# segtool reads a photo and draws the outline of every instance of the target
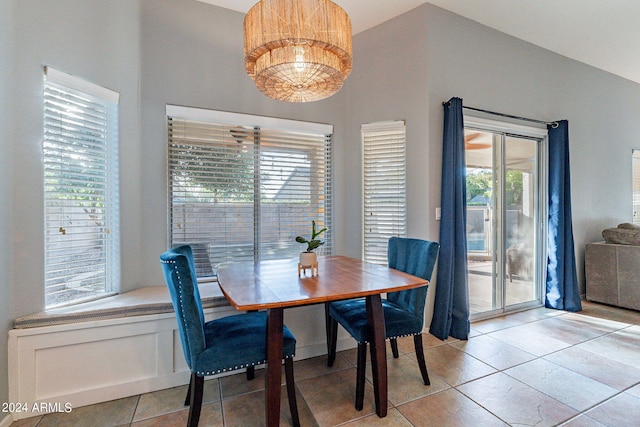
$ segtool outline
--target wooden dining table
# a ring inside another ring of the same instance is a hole
[[[381,299],[381,293],[410,289],[428,284],[426,280],[383,266],[344,256],[318,257],[318,273],[313,276],[310,269],[298,274],[298,259],[273,260],[254,262],[234,262],[223,264],[218,268],[218,280],[221,290],[232,306],[239,310],[266,310],[268,318],[267,325],[267,362],[265,387],[266,425],[278,426],[280,418],[281,369],[283,348],[283,310],[287,308],[353,298],[365,297],[368,322],[370,326],[369,336],[376,412],[379,417],[385,417],[387,413],[387,375],[384,316]]]

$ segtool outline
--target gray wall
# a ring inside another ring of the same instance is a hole
[[[354,37],[354,70],[340,93],[330,99],[309,104],[293,105],[268,99],[259,94],[244,71],[242,56],[242,14],[188,0],[7,0],[0,2],[0,109],[10,131],[1,141],[0,175],[3,185],[0,204],[11,208],[0,210],[0,232],[9,237],[0,250],[0,268],[4,273],[0,285],[6,298],[0,299],[0,326],[5,337],[13,318],[42,310],[43,260],[42,179],[41,145],[42,133],[42,65],[49,65],[119,92],[121,156],[122,291],[163,283],[157,256],[167,245],[166,156],[165,103],[334,124],[336,252],[354,256],[360,255],[361,228],[360,123],[401,118],[407,121],[409,235],[437,240],[439,223],[434,220],[434,209],[439,205],[442,122],[441,102],[453,96],[462,97],[467,105],[542,119],[568,119],[570,124],[574,229],[582,279],[584,243],[598,240],[602,228],[631,219],[631,148],[640,148],[636,140],[640,132],[640,86],[544,50],[427,4]],[[6,340],[0,340],[0,401],[8,401]]]
[[[435,219],[435,209],[440,203],[443,110],[440,104],[454,96],[462,97],[465,105],[542,120],[569,119],[570,137],[573,222],[579,281],[584,295],[584,249],[586,243],[601,240],[601,230],[621,222],[631,222],[631,150],[640,146],[640,85],[545,50],[434,6],[427,4],[354,37],[354,69],[351,84],[346,90],[348,142],[353,146],[345,152],[346,162],[352,166],[345,174],[346,192],[358,198],[361,192],[360,175],[359,124],[378,120],[405,119],[407,124],[408,236],[438,240],[439,224]],[[345,206],[350,235],[359,237],[350,239],[346,247],[352,252],[360,251],[360,202]],[[428,305],[430,313],[434,294],[432,285]]]
[[[441,144],[442,132],[442,102],[453,96],[462,97],[465,105],[527,117],[548,120],[567,119],[569,123],[571,168],[573,226],[581,293],[584,293],[584,252],[586,243],[602,240],[601,229],[632,221],[631,151],[640,145],[640,85],[577,62],[514,38],[428,4],[426,25],[428,43],[426,77],[428,81],[427,97],[429,138],[431,144]],[[439,181],[440,159],[439,154],[428,163],[434,174],[430,197],[434,204],[439,202]]]
[[[0,201],[3,207],[0,219],[0,231],[4,231],[1,259],[3,295],[9,294],[8,301],[1,297],[0,323],[4,339],[0,341],[0,401],[8,402],[7,367],[7,333],[15,317],[41,311],[44,303],[43,288],[43,182],[41,152],[43,120],[42,107],[43,65],[51,66],[121,93],[120,110],[122,220],[123,251],[122,276],[125,283],[140,283],[140,267],[134,255],[139,253],[141,245],[139,196],[140,190],[139,102],[138,97],[140,73],[139,55],[139,3],[128,0],[55,0],[16,0],[8,2],[3,1],[1,10],[3,35],[1,45],[0,80],[9,87],[9,96],[2,96],[10,105],[8,134],[2,138],[2,155],[0,161],[3,189]],[[6,41],[10,46],[6,49],[4,31],[10,31]]]
[[[429,79],[425,72],[427,66],[426,45],[426,32],[427,8],[420,7],[393,20],[358,35],[354,39],[354,68],[349,86],[344,89],[346,94],[348,142],[352,145],[345,153],[346,161],[351,167],[346,171],[345,182],[353,201],[346,206],[347,223],[351,224],[348,250],[360,255],[362,237],[361,216],[361,146],[360,125],[366,123],[388,120],[405,120],[407,136],[407,204],[408,236],[437,240],[439,231],[433,215],[429,214],[436,209],[429,197],[435,187],[431,187],[430,176],[431,172],[426,163],[436,155],[432,152],[437,145],[430,144],[428,137],[428,112],[426,100]]]
[[[0,200],[0,235],[5,237],[0,248],[0,289],[2,295],[0,302],[0,334],[5,339],[0,339],[0,402],[8,402],[7,347],[6,335],[11,326],[12,312],[11,307],[18,302],[17,287],[12,286],[12,251],[13,241],[11,232],[12,226],[12,209],[8,208],[12,205],[12,158],[13,144],[12,144],[14,111],[11,107],[13,68],[13,52],[14,36],[13,13],[14,1],[0,2],[0,115],[9,135],[0,138]],[[0,423],[4,417],[0,416]]]
[[[273,100],[262,95],[244,69],[243,52],[243,14],[193,1],[155,0],[143,0],[141,32],[142,48],[142,88],[141,92],[142,134],[140,145],[144,154],[144,161],[140,166],[142,186],[141,202],[144,220],[141,224],[144,246],[142,256],[137,259],[144,266],[146,285],[163,283],[161,271],[158,267],[158,255],[167,248],[167,198],[157,196],[166,194],[167,182],[166,125],[165,105],[170,104],[323,123],[334,124],[334,158],[336,162],[336,183],[341,181],[343,164],[344,130],[341,97],[337,96],[311,103],[294,104]],[[336,250],[342,251],[343,227],[343,215],[337,210],[335,217]],[[340,201],[343,196],[340,185],[336,185],[337,196],[335,206],[339,208],[343,205]]]
[[[260,94],[243,68],[242,14],[190,0],[13,0],[1,2],[0,85],[2,116],[10,124],[8,136],[1,139],[0,174],[3,183],[0,204],[11,208],[0,210],[0,230],[10,237],[1,248],[2,289],[8,297],[0,299],[0,326],[5,337],[15,317],[41,311],[43,307],[43,266],[43,185],[41,151],[42,133],[42,66],[48,65],[120,93],[120,143],[122,292],[145,286],[164,285],[157,257],[167,248],[167,201],[165,196],[167,185],[165,103],[335,124],[335,165],[338,178],[345,166],[342,160],[344,108],[340,96],[309,104],[294,105],[269,99]],[[7,340],[0,341],[0,401],[8,401]],[[336,247],[339,252],[345,235],[337,231],[344,228],[340,187],[336,185]]]

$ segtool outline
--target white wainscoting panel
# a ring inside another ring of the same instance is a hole
[[[174,313],[159,314],[22,329],[14,329],[9,332],[9,401],[14,402],[25,402],[29,408],[37,403],[44,402],[55,408],[58,402],[62,408],[66,404],[77,407],[181,385],[188,383],[189,372],[185,362]],[[230,307],[218,308],[205,310],[207,320],[232,314],[236,311]],[[15,420],[43,414],[41,413],[20,412],[12,414]]]
[[[46,403],[55,412],[56,404],[63,409],[67,403],[73,408],[187,384],[189,380],[189,371],[185,362],[174,313],[167,313],[82,322],[22,329],[14,329],[9,332],[9,398],[11,402],[26,402],[29,407],[39,403]],[[296,360],[327,354],[324,328],[324,309],[322,305],[285,309],[285,322],[297,338]],[[205,318],[208,320],[239,313],[229,305],[205,309]],[[355,346],[355,341],[341,330],[339,334],[338,350]],[[13,413],[9,418],[15,420],[41,415],[47,411],[37,413],[25,412]]]

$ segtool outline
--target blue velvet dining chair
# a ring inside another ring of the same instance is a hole
[[[394,358],[398,358],[397,337],[413,336],[417,360],[424,384],[429,386],[430,382],[426,366],[421,335],[424,321],[424,310],[428,285],[412,289],[389,293],[382,301],[386,338],[390,340]],[[357,342],[357,368],[355,408],[362,411],[363,406],[365,377],[366,355],[369,328],[367,321],[365,299],[351,299],[326,303],[326,321],[328,352],[328,366],[332,366],[335,360],[338,324],[342,325]],[[388,243],[388,266],[423,279],[430,280],[439,251],[439,243],[416,239],[392,237]]]
[[[205,322],[195,271],[194,257],[190,246],[184,245],[167,251],[160,256],[164,276],[171,298],[176,315],[185,359],[191,371],[191,376],[185,404],[190,406],[188,426],[193,427],[198,425],[202,405],[204,377],[243,368],[251,369],[266,362],[267,344],[267,318],[265,312],[253,312],[233,315]],[[285,325],[283,335],[283,354],[288,398],[293,425],[299,426],[293,371],[293,358],[295,354],[296,339]]]

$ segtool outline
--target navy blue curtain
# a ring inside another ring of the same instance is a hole
[[[438,261],[437,279],[435,286],[435,300],[434,311],[429,333],[443,340],[450,336],[464,340],[468,339],[470,325],[469,320],[469,308],[467,270],[466,211],[466,171],[462,98],[453,98],[444,105],[444,122],[442,172],[440,239],[440,251]]]
[[[548,226],[548,256],[545,307],[573,311],[578,311],[582,309],[578,285],[572,225],[570,183],[568,122],[564,120],[558,122],[556,127],[548,125],[549,145],[549,171],[548,192],[549,198],[548,213],[549,217]]]

